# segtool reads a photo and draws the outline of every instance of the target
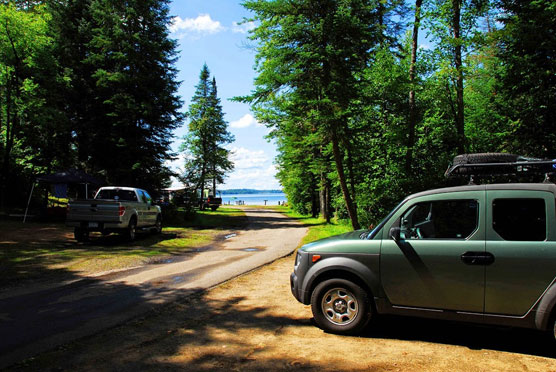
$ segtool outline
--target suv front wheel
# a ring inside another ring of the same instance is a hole
[[[318,284],[312,294],[311,299],[311,306],[314,318],[317,324],[324,330],[328,332],[340,334],[357,334],[363,330],[371,318],[372,310],[368,295],[365,290],[356,284],[348,280],[342,279],[329,279]]]

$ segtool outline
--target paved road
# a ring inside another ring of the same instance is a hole
[[[159,304],[173,300],[177,296],[183,296],[206,289],[280,258],[292,252],[306,233],[307,229],[296,221],[272,210],[245,210],[249,222],[247,227],[227,236],[222,242],[201,252],[162,264],[151,265],[121,273],[94,278],[88,278],[64,285],[34,291],[29,289],[24,293],[2,294],[0,302],[0,368],[4,367],[62,344],[113,326],[149,310]]]

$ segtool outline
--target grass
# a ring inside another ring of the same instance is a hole
[[[348,221],[340,221],[333,219],[329,224],[323,218],[315,218],[310,216],[302,215],[286,207],[279,206],[281,207],[274,207],[274,209],[283,213],[290,217],[298,220],[309,227],[308,234],[301,240],[300,246],[310,242],[336,235],[351,231],[354,231]]]
[[[20,282],[47,279],[51,277],[70,276],[138,266],[153,262],[161,262],[174,256],[181,255],[196,249],[215,243],[230,230],[246,225],[247,220],[242,209],[221,208],[216,211],[200,211],[189,221],[182,218],[163,228],[162,234],[155,235],[148,232],[139,233],[135,242],[128,242],[121,236],[114,234],[103,236],[98,233],[92,233],[90,241],[84,244],[76,243],[73,239],[73,231],[62,224],[29,223],[25,224],[13,221],[0,221],[0,282],[0,286],[8,286]]]

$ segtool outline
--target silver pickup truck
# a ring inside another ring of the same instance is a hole
[[[81,242],[87,240],[91,231],[98,231],[104,234],[116,232],[125,234],[130,241],[134,240],[137,229],[150,228],[160,233],[162,229],[162,218],[160,206],[153,205],[151,196],[144,190],[127,187],[101,187],[93,199],[69,201],[66,225],[74,228],[74,235],[76,240]]]

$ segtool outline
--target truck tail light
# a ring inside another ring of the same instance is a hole
[[[124,206],[119,206],[119,210],[118,208],[119,215],[120,217],[124,215],[126,207]]]

